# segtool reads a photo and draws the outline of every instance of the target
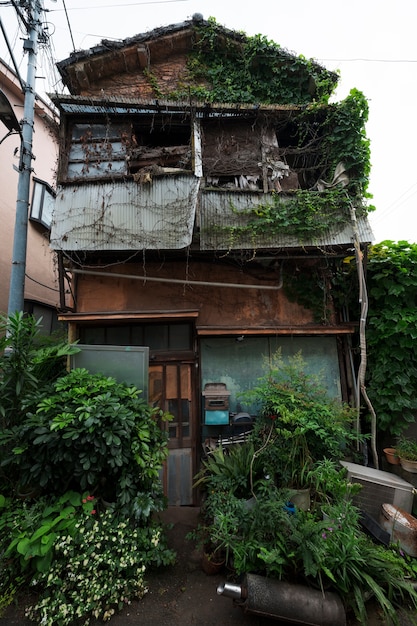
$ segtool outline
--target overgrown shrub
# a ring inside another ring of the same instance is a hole
[[[105,510],[93,495],[68,492],[57,498],[45,497],[28,502],[16,500],[3,501],[2,514],[0,520],[2,557],[3,561],[0,578],[0,598],[5,606],[20,586],[31,586],[39,599],[28,609],[28,617],[37,623],[64,626],[76,623],[82,618],[85,625],[94,617],[107,620],[126,603],[135,598],[141,598],[146,591],[145,576],[149,567],[172,564],[176,554],[167,548],[163,529],[160,524],[146,520],[137,521],[125,519],[116,511]]]
[[[245,393],[245,399],[257,406],[258,413],[252,438],[258,461],[263,463],[264,475],[273,476],[278,486],[286,487],[301,487],[307,474],[315,462],[325,458],[337,460],[352,452],[353,445],[360,437],[353,427],[355,412],[349,406],[334,398],[330,398],[319,375],[306,374],[306,365],[300,353],[284,361],[279,350],[266,364],[266,372],[253,389]]]
[[[398,624],[397,607],[405,604],[417,609],[417,594],[411,583],[417,572],[416,560],[401,554],[396,545],[388,548],[374,543],[362,529],[359,510],[353,504],[352,497],[361,487],[348,482],[346,471],[338,461],[349,452],[356,435],[351,423],[354,414],[341,403],[329,399],[318,378],[307,374],[300,354],[285,364],[278,353],[272,360],[265,376],[248,396],[251,401],[257,403],[259,411],[254,430],[245,443],[227,450],[217,449],[209,454],[195,481],[204,489],[203,520],[201,530],[218,552],[224,553],[237,578],[249,572],[335,591],[340,595],[348,611],[352,610],[360,623],[367,624],[367,598],[375,598],[387,623]],[[311,504],[309,510],[299,508],[291,502],[294,486],[308,487],[311,491]]]
[[[0,348],[6,351],[0,359],[0,379],[2,428],[0,432],[0,455],[4,492],[0,497],[0,610],[10,603],[20,588],[32,585],[39,598],[27,615],[37,623],[65,626],[76,623],[81,617],[87,625],[92,617],[107,619],[126,602],[146,592],[144,579],[147,567],[171,564],[176,556],[166,546],[163,527],[154,521],[154,514],[166,505],[159,474],[167,453],[167,433],[162,426],[168,415],[148,405],[137,388],[118,383],[113,378],[92,374],[83,369],[66,372],[66,357],[78,349],[63,342],[42,347],[38,345],[39,322],[19,314],[3,323],[4,334]],[[32,499],[23,502],[17,495],[24,490]]]
[[[3,460],[3,465],[14,467],[21,485],[34,485],[44,493],[59,495],[70,489],[81,492],[88,490],[97,497],[117,504],[118,509],[130,515],[140,516],[151,509],[143,494],[152,494],[154,500],[161,497],[160,469],[167,455],[167,433],[161,429],[161,422],[169,417],[158,409],[151,408],[141,396],[139,389],[118,382],[113,378],[91,373],[84,369],[75,369],[54,382],[50,390],[38,403],[33,413],[28,413],[22,423],[4,432],[0,441],[13,444],[10,454]]]
[[[2,428],[7,428],[20,423],[29,407],[33,406],[40,394],[58,377],[65,374],[68,356],[79,351],[77,347],[61,339],[53,341],[41,334],[42,319],[37,320],[32,316],[25,316],[21,311],[9,317],[0,316],[0,412]]]
[[[392,436],[399,435],[405,431],[409,424],[415,422],[417,413],[417,354],[415,348],[417,333],[417,245],[402,241],[395,243],[390,240],[371,247],[368,263],[369,305],[367,337],[368,347],[367,392],[377,416],[378,430]]]

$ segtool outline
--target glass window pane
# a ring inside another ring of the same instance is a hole
[[[143,327],[138,325],[133,325],[131,331],[131,345],[135,345],[140,346],[144,345],[143,332]]]
[[[111,326],[113,327],[108,327],[107,332],[107,344],[112,345],[131,345],[130,338],[130,330],[129,326]]]
[[[149,401],[152,406],[157,406],[164,409],[163,402],[163,366],[151,366],[149,370]]]
[[[168,325],[149,325],[145,327],[144,344],[148,346],[152,350],[168,350]]]
[[[166,368],[166,398],[169,400],[173,400],[177,401],[178,397],[178,393],[177,370],[177,365],[168,365]]]
[[[148,374],[149,352],[148,348],[144,347],[124,347],[104,345],[97,346],[77,344],[81,351],[71,356],[71,368],[84,367],[92,373],[100,373],[104,375],[114,377],[117,381],[132,384],[142,391],[143,398],[148,400]]]
[[[170,335],[169,348],[172,350],[188,350],[192,349],[191,340],[191,326],[188,324],[171,324],[170,327]]]
[[[98,327],[90,327],[86,326],[80,328],[80,339],[81,343],[92,345],[102,345],[106,343],[105,334],[105,328],[97,326]]]

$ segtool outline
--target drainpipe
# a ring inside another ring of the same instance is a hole
[[[308,626],[346,626],[346,615],[342,601],[337,594],[287,582],[270,579],[259,575],[247,574],[241,584],[221,583],[216,590],[218,594],[230,598],[246,612],[290,623]]]

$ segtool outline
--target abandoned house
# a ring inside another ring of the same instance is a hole
[[[174,414],[168,426],[170,454],[163,478],[169,504],[193,504],[192,483],[206,438],[232,437],[242,429],[239,418],[253,419],[252,408],[243,404],[241,394],[262,377],[265,359],[280,349],[283,357],[301,352],[309,368],[322,373],[330,394],[349,401],[354,397],[355,377],[354,353],[359,311],[348,312],[343,305],[343,259],[358,252],[363,259],[372,237],[364,203],[369,163],[369,146],[365,135],[366,99],[356,90],[342,103],[328,104],[338,77],[313,61],[291,54],[260,36],[250,37],[227,29],[197,14],[189,21],[157,29],[119,42],[105,41],[90,50],[75,52],[57,65],[70,95],[50,95],[61,114],[60,149],[56,202],[50,243],[59,256],[61,290],[71,294],[71,307],[61,302],[60,319],[68,323],[70,340],[78,340],[83,350],[74,362],[134,382],[147,394],[148,400]]]

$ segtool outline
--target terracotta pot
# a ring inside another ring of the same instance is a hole
[[[214,575],[220,572],[224,568],[225,560],[220,556],[209,554],[203,552],[201,563],[202,568],[204,572],[208,575]]]
[[[28,485],[26,486],[19,486],[17,492],[18,498],[22,500],[29,500],[35,498],[40,495],[40,489],[41,488]]]
[[[397,457],[395,448],[385,448],[383,451],[385,455],[386,459],[388,463],[394,465],[398,465],[400,464],[400,460],[398,456]]]

